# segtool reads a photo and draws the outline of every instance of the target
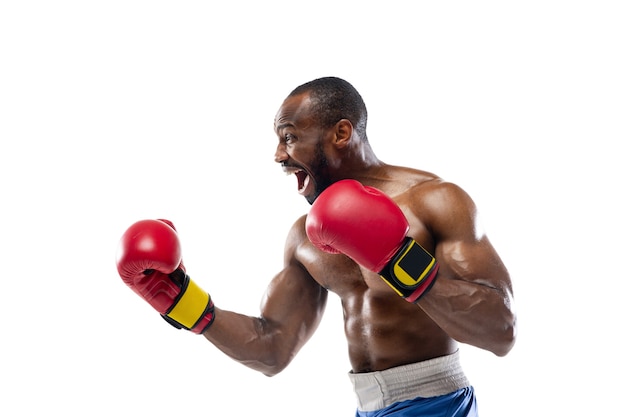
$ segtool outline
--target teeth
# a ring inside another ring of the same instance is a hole
[[[303,171],[300,169],[286,168],[283,170],[286,175],[291,175],[296,174]]]

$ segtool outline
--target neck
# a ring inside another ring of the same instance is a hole
[[[350,150],[349,154],[345,155],[341,158],[341,163],[337,171],[336,180],[350,178],[360,180],[362,181],[368,178],[378,177],[380,173],[387,165],[376,156],[369,145],[370,144],[364,144],[356,149]]]

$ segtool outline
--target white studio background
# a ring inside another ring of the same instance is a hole
[[[331,295],[326,316],[318,332],[284,373],[269,379],[230,360],[202,338],[171,328],[119,280],[114,263],[116,245],[123,231],[137,219],[169,217],[179,229],[189,274],[224,308],[255,316],[266,284],[281,267],[283,242],[290,224],[309,207],[296,192],[295,178],[286,177],[272,160],[276,143],[272,128],[274,114],[292,87],[321,76],[336,75],[351,81],[363,95],[370,112],[370,139],[379,157],[387,162],[430,170],[464,187],[481,207],[488,233],[513,275],[519,318],[519,342],[505,358],[462,345],[463,363],[476,388],[482,416],[615,415],[621,409],[619,377],[626,371],[620,351],[623,329],[624,151],[626,105],[624,12],[619,1],[441,2],[253,2],[206,2],[123,1],[0,2],[0,193],[3,332],[0,361],[0,415],[22,416],[58,413],[66,415],[235,416],[261,413],[276,416],[353,416],[355,402],[346,374],[349,369],[338,299]]]

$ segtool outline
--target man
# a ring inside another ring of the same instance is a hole
[[[286,239],[283,269],[270,281],[258,318],[220,309],[185,273],[176,232],[168,220],[144,220],[132,225],[122,238],[117,266],[124,281],[172,324],[201,334],[229,357],[270,377],[282,371],[314,333],[323,315],[329,290],[337,294],[342,302],[351,368],[349,375],[357,395],[357,416],[386,416],[431,415],[462,416],[477,415],[474,391],[463,372],[458,357],[458,342],[469,344],[503,357],[515,343],[516,320],[511,282],[507,269],[479,225],[477,209],[471,198],[460,188],[428,172],[386,164],[377,158],[366,137],[367,111],[360,94],[347,81],[329,76],[300,85],[284,100],[275,118],[275,131],[279,139],[274,160],[298,179],[298,191],[312,206],[308,214],[296,220]]]

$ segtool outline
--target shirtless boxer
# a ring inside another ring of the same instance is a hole
[[[274,126],[278,139],[275,161],[297,178],[299,193],[312,205],[309,213],[296,220],[286,238],[283,269],[270,281],[257,318],[218,308],[207,293],[191,280],[183,267],[177,233],[169,220],[144,220],[133,224],[122,237],[116,265],[123,280],[173,325],[200,334],[231,358],[270,377],[282,371],[315,332],[324,312],[329,290],[341,298],[351,369],[349,373],[357,397],[357,416],[476,416],[477,412],[475,392],[463,372],[458,355],[459,343],[469,344],[504,357],[515,343],[516,323],[512,286],[508,271],[479,224],[477,208],[469,195],[456,185],[425,171],[386,164],[377,158],[366,136],[367,110],[359,93],[345,80],[327,76],[304,84],[292,91],[279,108]],[[416,152],[427,158],[428,147],[421,145]]]

